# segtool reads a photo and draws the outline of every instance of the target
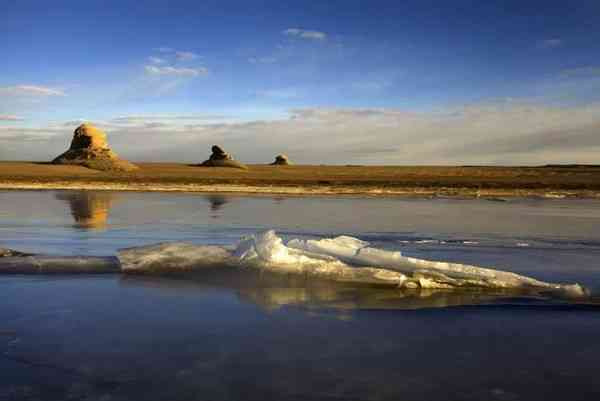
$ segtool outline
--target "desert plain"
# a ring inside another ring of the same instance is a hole
[[[215,167],[204,167],[192,164],[137,162],[138,170],[130,172],[106,172],[73,165],[54,165],[46,162],[4,161],[0,163],[0,189],[65,189],[213,192],[266,193],[275,194],[312,195],[343,194],[397,196],[509,197],[516,196],[567,197],[600,197],[600,166],[588,165],[563,165],[530,167],[470,166],[410,166],[306,165],[278,166],[250,164],[247,170]]]

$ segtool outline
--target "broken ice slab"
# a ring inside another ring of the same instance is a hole
[[[63,274],[86,273],[113,273],[120,272],[120,264],[118,258],[111,256],[105,257],[83,256],[56,256],[35,255],[31,256],[10,256],[0,258],[0,274],[28,274],[37,273],[50,274],[59,273]]]

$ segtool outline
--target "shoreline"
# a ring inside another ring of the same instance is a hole
[[[285,166],[249,165],[247,170],[216,167],[202,167],[180,163],[138,163],[139,171],[128,173],[112,173],[94,170],[79,166],[55,165],[37,162],[13,162],[1,161],[0,166],[0,190],[94,190],[117,191],[221,193],[254,194],[301,196],[305,195],[366,196],[372,197],[469,198],[583,198],[600,199],[600,167],[571,165],[534,167],[520,166],[358,166],[304,165]]]
[[[215,184],[211,185],[187,184],[122,183],[88,182],[52,182],[48,183],[26,182],[0,182],[0,190],[53,190],[139,192],[190,193],[217,193],[247,195],[321,196],[354,196],[377,197],[428,198],[455,198],[499,200],[506,198],[581,199],[600,199],[600,191],[580,190],[524,189],[499,188],[495,189],[480,189],[453,187],[408,187],[396,188],[345,186],[279,186],[267,185],[261,186],[249,185]]]

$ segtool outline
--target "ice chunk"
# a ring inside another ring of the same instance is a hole
[[[343,236],[331,239],[311,240],[292,240],[288,242],[288,246],[295,249],[321,253],[337,258],[353,266],[368,266],[382,268],[401,272],[410,276],[405,285],[413,285],[417,283],[419,287],[426,288],[484,287],[489,288],[540,288],[559,291],[571,296],[585,295],[585,289],[577,284],[569,285],[549,283],[514,273],[464,264],[433,261],[402,256],[401,252],[388,251],[371,247],[369,243],[350,237]]]
[[[16,257],[31,256],[33,255],[29,254],[10,249],[0,247],[0,258],[5,257]]]
[[[323,239],[318,241],[312,240],[304,240],[294,239],[289,241],[287,245],[288,247],[298,249],[303,249],[314,253],[332,256],[343,260],[347,259],[352,260],[356,257],[358,251],[363,248],[369,245],[369,243],[349,236],[341,236],[331,239]]]
[[[340,282],[381,285],[397,287],[407,279],[404,274],[390,270],[373,268],[357,268],[349,266],[338,259],[330,256],[287,247],[274,231],[269,231],[243,238],[235,250],[231,251],[225,247],[213,246],[202,246],[185,243],[164,243],[155,245],[119,250],[118,256],[125,273],[194,271],[198,269],[228,267],[244,269],[255,269],[280,274],[300,275],[312,279],[316,278]]]
[[[0,258],[0,273],[24,274],[35,273],[62,273],[66,274],[75,273],[112,273],[120,271],[120,265],[119,260],[115,257],[73,256],[54,256],[35,255],[31,256],[12,256]]]
[[[182,242],[172,242],[170,243],[162,243],[146,246],[123,249],[118,251],[118,257],[124,272],[163,272],[186,271],[202,268],[209,268],[235,264],[230,251],[224,247],[214,246],[200,246]]]
[[[344,236],[340,236],[332,239],[310,240],[302,240],[294,239],[289,241],[287,246],[292,248],[330,256],[341,260],[351,265],[360,266],[370,266],[385,267],[389,265],[396,265],[401,264],[402,258],[401,252],[392,252],[369,247],[370,243],[352,237]],[[407,269],[411,272],[413,270]]]
[[[341,263],[338,259],[325,255],[291,248],[283,244],[282,239],[276,235],[273,229],[265,232],[242,238],[234,253],[241,263],[248,262],[258,262],[259,264],[296,265],[332,263]]]
[[[336,258],[327,255],[289,247],[283,244],[282,239],[276,235],[274,231],[270,230],[265,232],[243,238],[234,253],[242,267],[253,267],[277,273],[299,274],[311,277],[343,282],[400,286],[406,281],[406,276],[400,273],[384,269],[370,268],[355,268],[348,265]]]
[[[123,270],[127,272],[182,271],[201,268],[227,266],[245,269],[257,269],[275,273],[301,275],[310,278],[318,278],[340,282],[392,285],[403,288],[440,289],[452,289],[469,287],[495,289],[528,289],[556,291],[569,296],[585,296],[585,289],[577,284],[569,285],[549,283],[510,272],[456,263],[432,261],[403,256],[401,253],[374,248],[367,242],[347,236],[318,240],[306,240],[292,239],[287,244],[271,230],[243,238],[234,250],[216,246],[200,246],[183,243],[168,243],[121,250],[119,256]]]

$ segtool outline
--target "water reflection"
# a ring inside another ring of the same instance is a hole
[[[272,311],[288,306],[300,307],[308,311],[323,309],[330,309],[342,314],[355,310],[371,309],[412,310],[428,308],[444,308],[454,306],[490,304],[502,302],[560,302],[537,294],[514,291],[494,291],[472,290],[464,291],[395,289],[371,287],[360,287],[323,281],[311,281],[303,278],[252,272],[242,272],[232,269],[214,269],[199,273],[155,277],[143,276],[123,276],[119,283],[124,286],[152,288],[159,291],[179,295],[186,292],[195,293],[204,291],[225,290],[233,292],[241,302],[253,304],[267,311]]]
[[[210,206],[210,210],[213,212],[217,212],[221,210],[223,206],[230,202],[230,198],[220,194],[211,194],[204,197],[209,202]]]
[[[68,203],[70,208],[71,214],[74,220],[74,226],[82,229],[103,230],[106,228],[110,209],[115,198],[115,194],[111,192],[67,191],[55,193],[56,199],[64,201]]]
[[[286,199],[285,197],[281,196],[273,196],[273,199],[274,203],[278,205],[283,204]]]

